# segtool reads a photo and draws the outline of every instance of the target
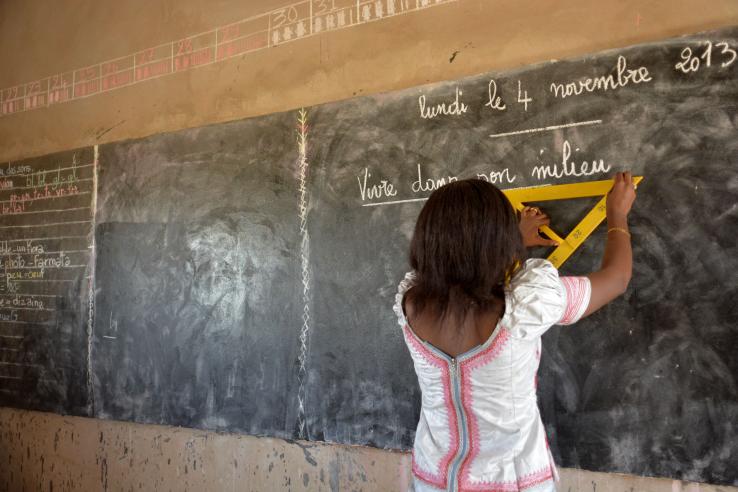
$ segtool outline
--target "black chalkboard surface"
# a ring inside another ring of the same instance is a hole
[[[477,177],[507,188],[601,180],[626,167],[645,177],[631,219],[635,260],[633,281],[626,295],[576,326],[552,328],[545,336],[538,397],[554,455],[562,466],[738,485],[738,308],[738,246],[738,131],[738,27],[593,55],[283,113],[101,146],[94,224],[94,305],[81,282],[67,294],[77,305],[66,357],[70,376],[57,377],[53,399],[38,383],[2,387],[0,403],[108,418],[400,449],[412,447],[420,397],[410,360],[391,308],[397,284],[407,269],[407,248],[417,214],[430,191],[453,178]],[[583,274],[598,268],[605,235],[599,228],[561,268],[562,274]],[[566,233],[595,202],[590,198],[540,204],[552,215],[554,229]],[[24,330],[22,346],[29,351],[55,343]],[[24,225],[31,215],[2,217],[8,225]],[[13,326],[0,319],[2,334],[16,333]],[[84,331],[90,314],[94,314],[94,331]]]
[[[91,240],[94,223],[93,217],[97,161],[94,148],[84,148],[0,165],[0,405],[62,413],[88,414],[90,393],[88,336],[92,327],[91,294],[90,285],[94,262],[94,254]]]
[[[300,325],[297,194],[294,115],[284,114],[105,146],[100,151],[105,168],[101,175],[97,233],[99,251],[96,272],[96,328],[92,355],[95,386],[95,414],[102,417],[292,437],[295,433],[297,334]]]

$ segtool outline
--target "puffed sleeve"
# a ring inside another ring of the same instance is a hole
[[[558,271],[549,261],[542,259],[529,259],[511,281],[509,286],[504,324],[515,338],[532,339],[540,336],[554,324],[570,324],[576,322],[582,316],[588,304],[591,291],[589,280],[585,277],[559,277]]]
[[[416,275],[414,271],[411,271],[406,273],[402,281],[399,283],[397,293],[395,296],[395,302],[393,308],[398,320],[399,325],[404,328],[406,321],[402,306],[402,300],[405,293],[408,290],[414,285]]]
[[[564,313],[562,317],[556,324],[565,325],[572,324],[578,321],[582,316],[588,307],[591,296],[591,285],[590,281],[587,277],[579,276],[564,276],[559,278],[566,292],[566,305]]]

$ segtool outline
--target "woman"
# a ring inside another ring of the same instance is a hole
[[[636,195],[630,172],[618,173],[607,198],[607,242],[600,270],[582,277],[560,277],[554,265],[543,259],[524,260],[525,246],[552,244],[538,235],[538,228],[549,221],[538,209],[525,209],[520,220],[505,196],[494,185],[475,179],[453,182],[433,192],[419,215],[410,248],[411,269],[400,284],[394,307],[414,364],[422,394],[422,406],[412,455],[415,492],[430,490],[467,491],[552,491],[557,476],[536,401],[536,378],[541,352],[541,335],[554,324],[571,324],[595,311],[625,292],[631,276],[632,256],[627,217]]]

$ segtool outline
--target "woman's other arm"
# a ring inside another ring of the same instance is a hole
[[[587,316],[613,300],[625,292],[630,281],[632,272],[632,256],[631,241],[627,218],[636,196],[635,189],[630,171],[615,174],[613,186],[607,196],[607,241],[600,269],[588,275],[591,285],[591,297],[588,306],[583,315]]]

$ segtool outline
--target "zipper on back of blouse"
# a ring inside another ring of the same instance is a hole
[[[467,453],[468,440],[467,433],[467,420],[463,408],[462,402],[461,381],[458,360],[452,357],[449,363],[451,367],[450,375],[452,387],[451,399],[457,416],[457,425],[459,433],[459,448],[449,470],[447,489],[449,491],[458,491],[459,487],[458,473],[461,465]]]

